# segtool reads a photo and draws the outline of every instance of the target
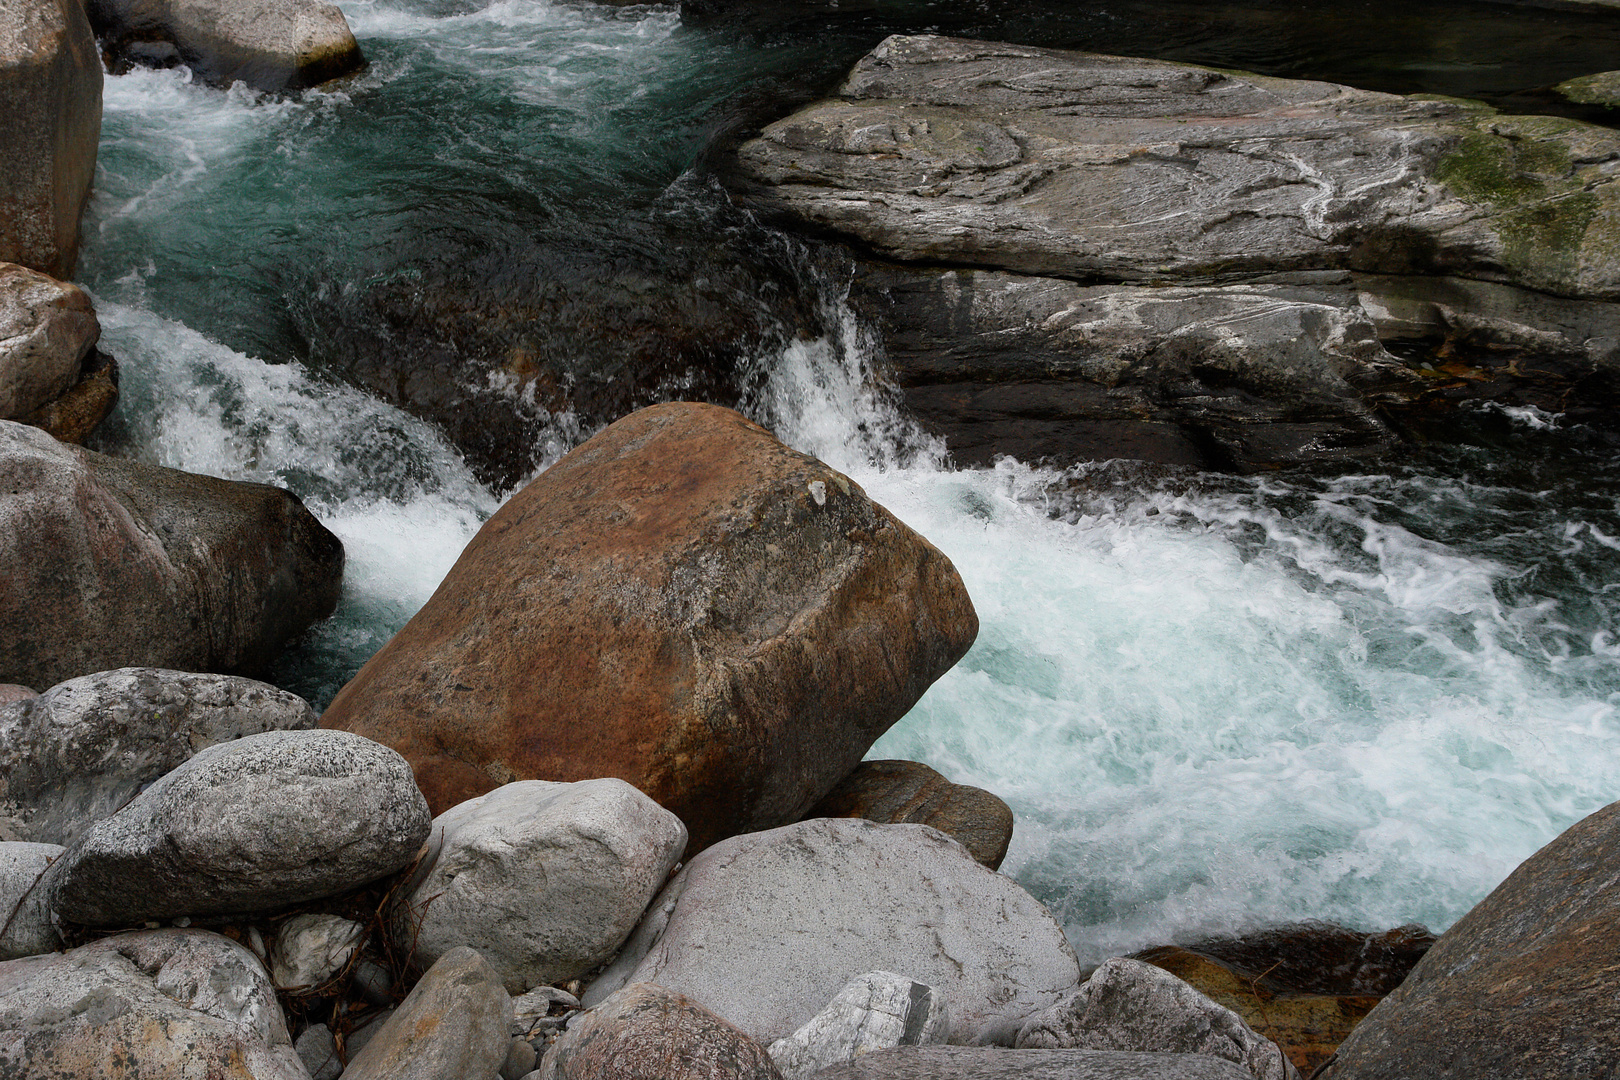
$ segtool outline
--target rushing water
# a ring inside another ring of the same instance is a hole
[[[1316,916],[1371,929],[1416,920],[1440,930],[1562,827],[1620,794],[1620,459],[1600,435],[1539,413],[1479,413],[1455,440],[1355,474],[1295,473],[1243,479],[1117,463],[959,470],[899,413],[870,370],[876,361],[842,299],[837,259],[747,222],[701,174],[706,153],[728,131],[824,91],[859,54],[891,30],[926,29],[1212,62],[1398,90],[1474,94],[1505,104],[1620,56],[1620,20],[1598,26],[1540,10],[1436,3],[1345,4],[1306,18],[1288,4],[953,5],[917,3],[684,27],[673,9],[523,1],[351,0],[343,6],[372,64],[355,79],[287,99],[194,86],[181,71],[140,71],[108,80],[101,160],[80,269],[124,373],[125,399],[103,445],[181,468],[290,486],[344,540],[350,561],[342,608],[286,659],[275,678],[321,704],[423,601],[504,493],[437,428],[336,377],[348,357],[419,347],[366,304],[377,289],[453,289],[527,303],[543,292],[585,309],[601,280],[670,284],[731,266],[758,282],[743,298],[775,332],[754,335],[720,373],[733,399],[792,444],[831,461],[953,557],[981,613],[979,643],[873,751],[921,760],[1005,796],[1019,819],[1007,869],[1051,905],[1086,959],[1196,935]],[[538,468],[590,433],[592,418],[513,400]],[[624,402],[709,387],[675,367],[659,386],[626,388]],[[426,348],[377,379],[444,377]],[[498,366],[467,364],[465,393],[501,395]],[[553,340],[527,325],[525,343],[590,350],[588,333]],[[602,361],[592,352],[566,374],[586,381]]]

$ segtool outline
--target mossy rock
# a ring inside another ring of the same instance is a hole
[[[1557,85],[1554,89],[1561,95],[1574,103],[1620,109],[1620,71],[1608,71],[1571,79]]]

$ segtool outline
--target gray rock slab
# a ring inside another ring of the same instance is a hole
[[[119,925],[151,919],[270,910],[357,887],[409,865],[427,836],[431,818],[406,762],[390,749],[350,733],[317,730],[263,733],[207,748],[150,786],[118,813],[90,828],[50,869],[53,908],[61,920],[90,925]]]
[[[822,1011],[791,1035],[772,1043],[767,1050],[786,1080],[797,1080],[864,1054],[905,1045],[926,1045],[945,1042],[951,1028],[943,995],[933,988],[893,972],[871,972],[851,980]]]
[[[862,819],[814,819],[772,830],[733,837],[693,857],[661,893],[614,963],[589,985],[583,998],[588,1007],[629,982],[653,982],[684,994],[764,1043],[790,1035],[824,1007],[852,975],[876,969],[900,972],[943,993],[953,1026],[952,1041],[968,1041],[985,1024],[1005,1015],[1025,1016],[1059,1001],[1079,984],[1078,962],[1051,914],[1016,883],[979,865],[961,845],[926,825],[877,825]]]
[[[20,419],[63,395],[78,382],[84,360],[99,338],[99,325],[87,295],[77,287],[16,264],[0,263],[0,419]]]
[[[42,695],[0,706],[0,772],[7,780],[0,794],[0,840],[24,840],[68,845],[93,824],[113,814],[150,783],[174,769],[204,747],[271,730],[314,728],[317,716],[303,699],[262,682],[239,677],[146,668],[125,668],[83,676],[54,686]]]
[[[17,0],[0,6],[0,147],[5,147],[5,167],[0,170],[0,262],[19,263],[59,278],[71,277],[76,262],[80,217],[93,181],[101,118],[103,77],[99,52],[82,5],[76,0]]]
[[[316,989],[344,968],[366,939],[366,928],[354,921],[330,914],[306,913],[290,918],[279,927],[271,954],[271,973],[273,985],[279,990]]]
[[[1233,281],[1252,275],[1339,269],[1392,273],[1451,273],[1587,299],[1620,300],[1620,132],[1561,119],[1502,115],[1476,103],[1375,93],[1324,82],[1277,79],[1179,64],[926,36],[895,36],[859,61],[836,96],[772,124],[737,151],[731,183],[751,205],[853,238],[887,258],[910,262],[985,266],[1030,274],[1142,284]]]
[[[1620,1012],[1614,1005],[1620,970],[1612,940],[1620,909],[1620,803],[1614,803],[1576,823],[1518,867],[1508,878],[1439,938],[1402,983],[1361,1020],[1319,1076],[1331,1080],[1403,1080],[1408,1077],[1520,1080],[1531,1077],[1596,1078],[1611,1074],[1620,1055]]]
[[[684,851],[688,833],[679,818],[621,779],[603,779],[558,784],[535,780],[511,783],[453,807],[434,820],[429,852],[407,889],[395,920],[398,939],[414,941],[419,962],[430,963],[458,946],[472,946],[501,973],[507,990],[515,994],[541,984],[565,982],[586,975],[610,959],[626,939]]]
[[[48,889],[41,887],[45,870],[65,849],[57,845],[21,842],[0,842],[0,923],[5,923],[4,933],[0,933],[0,961],[52,952],[60,946],[60,940],[51,918]]]
[[[274,487],[199,476],[66,446],[31,427],[0,420],[0,563],[10,571],[0,590],[0,680],[46,687],[84,674],[132,665],[250,675],[269,666],[287,641],[333,611],[341,589],[343,546],[290,492]]]
[[[464,947],[450,951],[429,968],[408,997],[349,1064],[343,1074],[344,1080],[491,1080],[505,1061],[511,1041],[512,1004],[499,976],[474,950]]]
[[[82,1080],[87,1077],[251,1077],[255,1080],[308,1080],[263,967],[250,952],[226,938],[204,931],[171,929],[110,936],[65,953],[0,962],[0,1075],[38,1080]]]
[[[1257,1080],[1299,1080],[1297,1071],[1276,1043],[1255,1033],[1241,1017],[1159,967],[1135,960],[1116,958],[1105,961],[1071,997],[1031,1017],[1020,1029],[1015,1045],[1020,1049],[1088,1049],[1211,1055],[1241,1065]]]
[[[946,1046],[942,1047],[909,1047],[877,1052],[815,1074],[817,1080],[1251,1080],[1249,1072],[1230,1062],[1205,1055],[1079,1050],[1015,1050],[999,1048]]]
[[[154,40],[170,42],[178,60],[187,64],[205,81],[224,87],[239,80],[258,90],[277,92],[305,88],[359,69],[365,62],[344,16],[336,6],[312,0],[254,0],[248,4],[231,0],[90,0],[89,19],[114,53],[136,61]]]

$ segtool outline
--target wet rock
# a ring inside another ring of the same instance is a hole
[[[374,737],[406,754],[434,808],[441,810],[514,779],[573,780],[613,775],[640,788],[687,824],[692,852],[728,835],[794,821],[855,766],[871,743],[968,649],[978,628],[971,604],[951,562],[838,473],[727,409],[681,402],[643,410],[611,426],[564,458],[506,504],[472,540],[433,598],[337,695],[321,723]]]
[[[577,1019],[547,1051],[538,1070],[539,1080],[780,1080],[781,1075],[763,1047],[723,1019],[683,995],[643,981],[623,988]]]
[[[71,277],[76,263],[80,217],[91,190],[100,131],[103,77],[100,59],[82,5],[74,0],[23,0],[0,7],[0,146],[5,147],[6,167],[0,171],[0,261],[18,263],[61,279]]]
[[[60,397],[41,406],[21,418],[21,422],[44,430],[59,441],[82,445],[116,406],[119,399],[119,369],[115,359],[94,348],[86,357],[76,383]]]
[[[67,393],[79,381],[83,364],[99,337],[100,329],[88,296],[77,287],[16,264],[0,262],[0,419],[18,420]]]
[[[20,842],[0,842],[0,922],[4,922],[4,931],[0,935],[0,960],[8,960],[50,952],[60,947],[60,939],[51,920],[48,890],[39,887],[44,874],[52,861],[61,855],[64,849],[58,845]]]
[[[451,1079],[495,1077],[509,1050],[512,1005],[497,973],[472,949],[458,948],[444,955],[430,967],[408,997],[349,1064],[343,1075],[346,1080],[392,1080],[399,1077]]]
[[[872,1052],[897,1046],[927,1045],[946,1041],[950,1028],[944,997],[932,987],[891,972],[872,972],[850,981],[821,1012],[788,1037],[772,1042],[767,1051],[787,1080],[811,1076],[818,1071]]]
[[[75,1080],[95,1076],[195,1076],[252,1077],[256,1080],[307,1080],[308,1076],[295,1051],[273,991],[257,958],[225,937],[203,931],[170,929],[107,937],[68,952],[0,963],[0,1074],[39,1080]]]
[[[1436,940],[1424,927],[1412,924],[1377,933],[1365,933],[1323,922],[1306,922],[1281,926],[1238,937],[1209,938],[1192,943],[1187,949],[1224,963],[1273,994],[1304,993],[1385,996],[1399,986]]]
[[[1243,1066],[1257,1080],[1299,1080],[1297,1071],[1275,1043],[1254,1032],[1236,1013],[1214,1002],[1183,981],[1154,965],[1117,957],[1104,962],[1073,995],[1028,1019],[1017,1034],[1016,1046],[1021,1049],[1088,1049],[1211,1055]]]
[[[1609,108],[1620,108],[1620,71],[1607,71],[1563,81],[1554,88],[1558,94],[1577,104],[1603,106]]]
[[[255,89],[273,92],[301,89],[356,71],[365,63],[347,23],[338,7],[313,0],[255,0],[251,3],[235,3],[230,0],[89,0],[89,20],[113,58],[128,62],[158,61],[157,67],[185,63],[203,80],[222,87],[240,81]]]
[[[984,266],[1027,274],[1139,284],[1229,282],[1253,276],[1332,270],[1459,275],[1587,299],[1620,300],[1620,189],[1612,162],[1620,158],[1620,133],[1551,117],[1504,116],[1476,103],[1401,97],[1319,82],[1276,79],[1179,64],[926,36],[888,38],[858,63],[834,98],[774,123],[737,151],[733,182],[752,204],[854,239],[887,258],[904,262]]]
[[[307,913],[296,916],[283,923],[278,930],[271,958],[272,983],[278,990],[313,989],[325,983],[345,967],[366,938],[366,929],[356,922],[335,915]]]
[[[126,924],[175,916],[268,911],[362,885],[410,864],[427,837],[431,818],[404,760],[385,747],[340,731],[267,732],[205,749],[146,789],[118,813],[92,827],[53,865],[48,878],[56,913],[61,920],[94,926]]]
[[[1057,1003],[1078,984],[1079,966],[1061,930],[1046,909],[1015,883],[980,866],[961,845],[926,825],[879,825],[860,819],[815,819],[769,831],[734,837],[691,859],[660,895],[615,962],[588,986],[583,1000],[589,1006],[629,982],[654,982],[690,997],[763,1043],[789,1036],[817,1014],[843,985],[848,971],[878,968],[901,973],[942,993],[952,1025],[951,1041],[962,1043],[1002,1016],[1025,1016]]]
[[[0,679],[47,686],[91,672],[133,665],[245,674],[264,670],[287,641],[333,610],[341,588],[342,546],[289,492],[273,487],[198,476],[63,445],[37,429],[0,420],[0,564],[16,570],[0,591]]]
[[[930,767],[911,761],[877,760],[862,762],[807,813],[806,817],[859,817],[882,824],[923,824],[932,826],[961,843],[982,864],[995,871],[1007,853],[1014,825],[1012,812],[999,797],[976,787],[954,784]]]
[[[1613,869],[1620,858],[1620,802],[1584,818],[1531,857],[1439,939],[1410,973],[1355,1029],[1320,1076],[1332,1080],[1371,1080],[1426,1076],[1488,1080],[1548,1076],[1578,1078],[1606,1076],[1620,1052],[1620,1015],[1612,1008],[1617,964],[1611,931],[1620,912],[1620,882]]]
[[[1015,1050],[985,1047],[934,1046],[901,1048],[869,1054],[817,1074],[817,1080],[1253,1080],[1247,1071],[1228,1061],[1206,1055],[1082,1050]]]
[[[611,958],[627,937],[685,849],[686,830],[677,818],[622,780],[604,779],[565,784],[531,781],[512,783],[451,808],[434,820],[430,851],[401,895],[405,898],[396,916],[396,940],[413,941],[418,963],[430,963],[459,945],[475,948],[501,975],[508,992],[583,977]]]
[[[94,823],[112,815],[144,788],[205,747],[270,730],[314,728],[316,716],[304,700],[270,685],[238,677],[144,668],[126,668],[83,676],[55,686],[42,695],[0,706],[0,771],[7,779],[0,801],[0,839],[70,844]]]
[[[1249,285],[1214,287],[1088,286],[1053,278],[983,271],[870,267],[859,278],[858,302],[882,337],[891,372],[912,412],[931,430],[943,436],[956,461],[987,464],[998,454],[1063,462],[1121,456],[1196,467],[1250,470],[1311,461],[1343,460],[1388,449],[1396,438],[1374,407],[1388,399],[1413,397],[1428,386],[1381,346],[1374,323],[1344,280],[1309,286]]]

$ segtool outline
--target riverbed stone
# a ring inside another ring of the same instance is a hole
[[[764,1047],[731,1024],[685,996],[655,984],[642,982],[624,987],[569,1024],[567,1030],[548,1049],[537,1072],[538,1080],[781,1080],[782,1076]]]
[[[76,382],[63,394],[21,417],[20,422],[42,429],[60,441],[82,446],[114,409],[119,399],[119,369],[116,359],[97,349],[92,349],[85,358]]]
[[[817,1080],[1253,1080],[1247,1071],[1228,1061],[1208,1055],[1082,1050],[1014,1050],[995,1047],[930,1046],[900,1048],[872,1053],[816,1074]]]
[[[634,785],[683,819],[693,852],[726,836],[795,821],[857,764],[871,743],[965,652],[977,632],[977,617],[949,559],[832,468],[794,450],[730,409],[674,402],[634,412],[574,450],[514,497],[483,526],[429,602],[336,696],[321,723],[374,737],[406,755],[436,812],[515,779],[577,780],[613,775]]]
[[[240,677],[146,668],[123,668],[70,679],[37,696],[0,706],[0,771],[7,779],[0,801],[0,840],[22,840],[69,845],[93,824],[114,814],[140,791],[205,747],[270,730],[314,728],[317,716],[302,698],[261,682]]]
[[[333,914],[305,913],[293,917],[279,926],[271,956],[271,978],[277,990],[311,990],[321,986],[345,967],[367,937],[366,927],[351,920]]]
[[[252,0],[251,4],[224,0],[89,0],[89,19],[112,54],[137,63],[157,59],[186,64],[203,80],[222,87],[240,81],[257,90],[273,92],[297,90],[354,72],[365,62],[343,14],[336,6],[312,0]],[[154,50],[155,42],[173,47]]]
[[[0,262],[18,263],[60,279],[72,276],[77,257],[80,218],[92,185],[101,123],[103,74],[96,43],[79,0],[18,0],[0,7],[0,147],[4,147],[5,167],[0,170]]]
[[[1088,1049],[1211,1055],[1240,1064],[1257,1080],[1300,1080],[1297,1070],[1274,1042],[1256,1033],[1237,1015],[1166,971],[1141,961],[1116,958],[1105,961],[1073,995],[1028,1019],[1019,1030],[1015,1045],[1021,1049]]]
[[[851,980],[819,1013],[791,1035],[769,1044],[769,1055],[788,1080],[811,1076],[823,1069],[875,1051],[903,1045],[926,1045],[945,1042],[951,1030],[944,996],[933,988],[893,972],[871,972]]]
[[[65,850],[59,845],[21,842],[0,842],[0,922],[5,922],[4,932],[0,934],[0,961],[51,952],[60,947],[60,939],[51,919],[48,890],[40,887],[44,875],[51,862]]]
[[[451,808],[434,820],[429,852],[401,894],[403,901],[395,915],[396,939],[414,942],[418,963],[430,963],[459,945],[475,948],[501,975],[507,991],[518,995],[534,986],[565,982],[584,976],[614,956],[685,850],[686,830],[677,817],[622,780],[600,779],[563,784],[538,781],[517,781]]]
[[[255,1080],[308,1080],[263,967],[251,952],[224,937],[206,931],[167,929],[103,938],[68,952],[8,961],[0,965],[0,1074],[37,1080],[81,1080],[86,1077],[251,1077]]]
[[[195,475],[64,445],[35,428],[0,420],[0,564],[13,571],[0,588],[0,680],[47,687],[87,673],[130,665],[251,675],[268,668],[285,643],[334,610],[341,588],[343,546],[290,492],[274,487]]]
[[[52,866],[48,880],[57,917],[68,922],[97,926],[188,916],[267,911],[358,887],[409,865],[428,836],[430,817],[405,761],[386,747],[344,732],[316,731],[269,732],[206,748],[147,788],[119,812],[92,827]]]
[[[1554,90],[1563,97],[1578,104],[1602,106],[1613,109],[1620,109],[1620,71],[1606,71],[1567,80],[1554,86]]]
[[[29,687],[13,683],[0,683],[0,706],[37,697],[38,693]]]
[[[992,870],[999,868],[1010,843],[1014,825],[1013,813],[1003,800],[986,790],[952,783],[934,769],[917,762],[898,760],[868,760],[861,763],[807,813],[806,817],[859,817],[882,824],[929,824],[964,845],[977,861]]]
[[[415,1080],[492,1080],[505,1060],[509,1048],[512,1005],[499,976],[473,949],[462,947],[448,952],[431,966],[398,1009],[350,1061],[342,1076],[347,1080],[392,1080],[407,1076]]]
[[[88,296],[78,287],[14,263],[0,263],[0,419],[18,420],[67,393],[79,381],[82,365],[101,332]]]
[[[979,865],[961,845],[926,825],[878,825],[862,819],[820,819],[731,838],[693,858],[659,895],[615,962],[585,988],[587,1007],[629,982],[654,982],[693,999],[764,1043],[789,1036],[824,1008],[854,971],[883,970],[901,973],[942,993],[951,1022],[951,1042],[967,1042],[989,1023],[1038,1012],[1070,994],[1079,982],[1078,961],[1051,913],[1016,883]]]
[[[921,35],[889,37],[858,63],[834,97],[771,124],[737,151],[732,183],[751,204],[815,228],[841,233],[893,261],[990,267],[1025,274],[1140,284],[1233,282],[1246,277],[1329,270],[1446,274],[1500,281],[1563,296],[1620,300],[1620,132],[1560,118],[1503,115],[1475,102],[1375,93],[1324,82],[1278,79],[1182,64]]]
[[[1499,886],[1438,939],[1404,981],[1357,1026],[1319,1076],[1328,1080],[1392,1080],[1416,1076],[1503,1080],[1528,1077],[1596,1078],[1609,1074],[1620,1055],[1620,1014],[1613,1006],[1620,961],[1612,947],[1613,926],[1620,917],[1620,802],[1582,819],[1524,862]]]

